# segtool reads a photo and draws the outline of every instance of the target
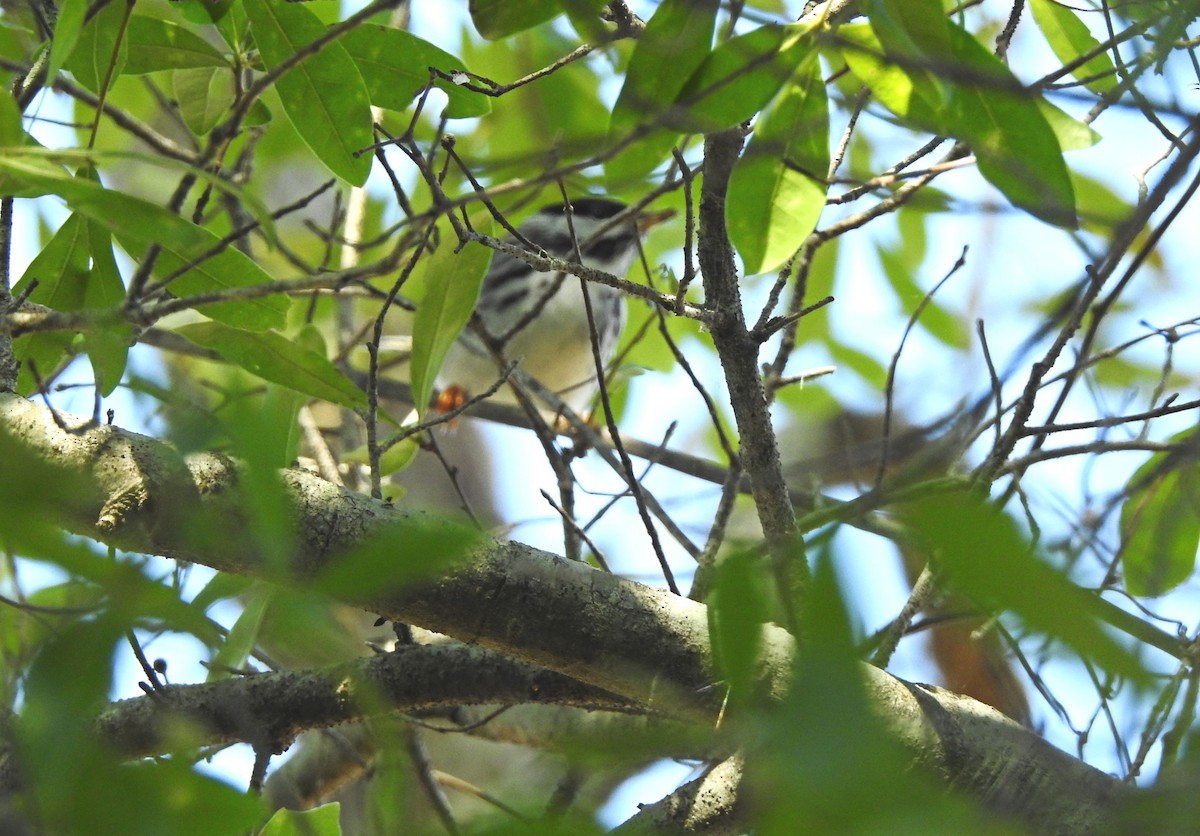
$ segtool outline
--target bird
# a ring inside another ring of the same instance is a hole
[[[517,361],[520,369],[558,397],[572,411],[583,415],[599,388],[590,328],[579,278],[557,271],[539,272],[525,262],[505,252],[497,251],[485,276],[472,322],[449,349],[436,382],[442,412],[492,388],[503,374],[502,361]],[[589,196],[543,208],[518,227],[520,235],[552,256],[624,278],[638,252],[642,233],[674,214],[671,210],[652,212],[628,212],[625,203],[605,197]],[[595,325],[595,338],[602,363],[607,363],[614,353],[627,316],[624,294],[615,288],[590,282],[587,287]],[[502,386],[493,397],[500,402],[515,403],[516,398],[510,386]]]

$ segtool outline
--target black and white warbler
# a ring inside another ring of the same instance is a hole
[[[507,360],[518,361],[521,369],[551,391],[577,413],[586,409],[598,388],[591,333],[578,277],[559,272],[538,272],[523,261],[503,252],[496,252],[485,278],[475,310],[476,324],[485,331],[495,349]],[[623,278],[638,252],[640,233],[674,213],[666,212],[631,214],[615,223],[611,222],[628,208],[622,203],[606,198],[590,197],[573,200],[570,206],[557,205],[544,208],[518,227],[520,234],[555,258],[573,261]],[[496,354],[474,328],[468,327],[447,354],[437,381],[444,405],[449,406],[466,396],[479,394],[495,384],[501,373]],[[620,290],[590,282],[588,287],[600,356],[606,363],[613,354],[625,321],[625,300]],[[495,397],[508,403],[516,400],[506,386]]]

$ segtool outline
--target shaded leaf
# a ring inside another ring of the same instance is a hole
[[[121,2],[110,2],[103,5],[90,20],[83,25],[76,43],[64,65],[75,77],[77,81],[92,92],[98,92],[111,71],[113,81],[122,74],[128,50],[127,42],[123,35],[128,5]]]
[[[937,561],[948,584],[990,611],[1010,611],[1030,627],[1064,643],[1077,653],[1109,671],[1136,681],[1145,681],[1146,673],[1135,654],[1121,646],[1104,628],[1100,617],[1109,607],[1095,593],[1082,589],[1059,571],[1036,557],[1013,519],[981,499],[965,492],[932,496],[904,507],[903,516],[912,526],[922,548]]]
[[[1193,455],[1181,460],[1178,452],[1157,453],[1136,471],[1129,484],[1135,487],[1122,506],[1120,521],[1122,539],[1121,556],[1127,590],[1131,595],[1156,597],[1170,591],[1189,579],[1194,571],[1200,542],[1200,464]],[[1187,445],[1196,443],[1197,429],[1191,428],[1173,436],[1170,443]]]
[[[205,40],[186,28],[170,21],[143,15],[134,15],[130,20],[127,34],[128,52],[125,68],[125,74],[140,74],[163,70],[172,70],[201,67],[223,67],[228,75],[231,70],[229,61]]]
[[[618,146],[640,129],[653,128],[650,132],[634,142],[605,164],[609,182],[617,184],[645,176],[661,162],[677,139],[676,131],[665,129],[667,113],[692,72],[701,65],[710,52],[718,4],[715,0],[663,0],[647,24],[629,61],[621,91],[613,108],[608,129],[608,146]]]
[[[0,187],[25,197],[55,194],[63,198],[71,209],[109,228],[126,251],[135,258],[154,243],[161,248],[154,275],[166,276],[178,273],[169,286],[177,296],[216,293],[268,282],[271,278],[256,263],[239,250],[219,246],[220,241],[213,233],[171,213],[157,205],[102,186],[92,181],[71,176],[67,171],[36,156],[10,156],[0,156]],[[232,326],[260,330],[283,326],[290,302],[286,297],[276,295],[197,306],[202,313]]]
[[[215,351],[228,361],[264,379],[316,398],[354,409],[366,409],[366,395],[322,354],[301,348],[295,342],[274,331],[253,332],[230,328],[215,321],[181,326],[177,332],[192,342]]]
[[[376,536],[340,556],[321,572],[314,584],[314,588],[339,600],[351,602],[362,596],[374,598],[400,590],[419,580],[442,574],[469,557],[470,550],[481,541],[482,535],[477,529],[448,519],[414,514],[389,526]]]
[[[430,81],[429,67],[434,67],[447,73],[465,69],[463,61],[428,42],[405,31],[385,26],[365,25],[351,30],[340,40],[347,52],[361,70],[372,104],[382,108],[400,111],[405,110]],[[451,118],[464,118],[484,115],[491,110],[490,98],[445,80],[437,79],[434,86],[446,93],[448,100],[446,115]]]
[[[224,117],[235,100],[234,79],[227,69],[206,67],[179,69],[171,74],[171,78],[180,113],[189,129],[197,136],[206,136]]]
[[[730,39],[714,49],[688,80],[676,99],[677,107],[668,112],[668,123],[680,132],[709,132],[727,128],[747,120],[761,109],[778,93],[792,73],[813,47],[813,39],[808,36],[816,23],[781,25],[769,24]]]
[[[477,31],[485,38],[491,40],[498,40],[530,28],[552,19],[564,11],[560,0],[522,0],[516,3],[509,0],[470,0],[469,9],[472,21]]]
[[[275,84],[286,115],[307,146],[333,174],[353,185],[362,185],[369,174],[373,158],[370,153],[355,154],[370,147],[373,142],[373,125],[367,88],[354,62],[341,44],[335,41],[326,44],[287,71]],[[304,5],[276,0],[246,0],[243,4],[264,63],[269,68],[277,67],[297,54],[308,50],[310,44],[323,36],[327,27]]]

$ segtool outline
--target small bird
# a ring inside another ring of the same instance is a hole
[[[559,272],[537,272],[528,264],[504,252],[497,252],[485,277],[475,310],[476,324],[484,330],[493,346],[508,361],[518,361],[521,369],[559,397],[572,411],[584,412],[599,389],[592,349],[592,337],[578,277]],[[624,204],[607,198],[587,197],[544,208],[518,227],[522,236],[552,256],[624,277],[637,254],[641,232],[675,214],[670,211],[630,215],[615,224],[610,222],[628,208]],[[496,356],[474,327],[468,327],[448,352],[437,380],[441,406],[450,407],[493,386],[502,373]],[[625,300],[620,290],[590,282],[588,286],[600,357],[605,363],[612,357],[625,321]],[[505,385],[494,396],[500,401],[515,403],[511,389]]]

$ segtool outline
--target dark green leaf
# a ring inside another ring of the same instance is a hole
[[[349,32],[340,41],[359,67],[369,92],[371,103],[381,108],[402,111],[410,106],[414,98],[430,81],[429,67],[435,67],[446,74],[465,69],[462,60],[405,31],[385,26],[363,25]],[[463,118],[481,116],[491,111],[490,99],[486,95],[468,90],[450,81],[438,78],[434,85],[446,93],[448,100],[446,115],[451,118]]]
[[[234,78],[227,69],[207,67],[179,69],[170,75],[180,113],[188,127],[197,136],[205,136],[224,118],[235,99]]]
[[[663,0],[647,24],[631,57],[622,88],[612,112],[608,130],[608,144],[615,147],[625,142],[635,133],[649,129],[648,133],[634,142],[606,163],[606,173],[610,182],[619,184],[643,177],[661,162],[677,139],[676,132],[664,128],[667,114],[690,74],[701,65],[710,52],[718,7],[716,0]]]
[[[748,551],[731,553],[722,558],[715,569],[711,590],[704,601],[708,606],[709,632],[717,675],[727,688],[730,702],[736,708],[753,706],[758,676],[758,663],[763,637],[763,626],[772,620],[771,602],[776,598],[770,577],[764,570],[762,556]]]
[[[78,82],[93,92],[99,92],[106,78],[116,79],[122,74],[128,47],[122,32],[126,24],[127,4],[122,2],[110,2],[103,5],[99,10],[83,27],[74,48],[63,65],[75,76]]]
[[[114,257],[111,235],[107,229],[94,220],[87,220],[88,247],[91,260],[91,269],[86,280],[84,308],[96,310],[115,310],[125,298],[125,289]],[[132,329],[124,323],[117,323],[109,327],[96,329],[84,335],[83,344],[93,368],[98,390],[102,396],[108,396],[114,391],[123,376],[129,349],[133,341]]]
[[[608,28],[600,15],[608,5],[608,0],[559,0],[560,4],[566,9],[573,26],[583,39],[593,44],[600,43],[608,39]]]
[[[992,833],[985,818],[965,802],[946,793],[941,783],[915,763],[894,738],[872,704],[871,683],[887,675],[865,668],[855,652],[856,639],[827,549],[817,556],[800,632],[804,638],[798,649],[794,683],[781,703],[748,719],[755,727],[745,754],[744,779],[738,795],[747,799],[748,831],[772,836],[796,833],[796,822],[807,822],[814,832],[871,834],[898,833]]]
[[[260,626],[271,601],[274,590],[279,587],[261,583],[255,585],[248,593],[242,596],[243,610],[228,632],[209,665],[206,681],[210,682],[228,678],[232,675],[232,671],[243,669],[258,640]]]
[[[725,42],[712,51],[683,87],[676,99],[677,107],[668,112],[668,123],[680,132],[708,132],[727,128],[747,120],[761,109],[781,90],[796,68],[812,49],[813,39],[809,36],[814,24],[792,24],[783,26],[768,24]]]
[[[472,21],[478,32],[486,39],[497,40],[533,27],[560,15],[564,10],[559,0],[520,0],[516,2],[509,0],[470,0],[469,9]]]
[[[366,409],[365,394],[338,370],[324,355],[303,349],[293,341],[274,331],[252,332],[228,327],[216,322],[183,325],[176,331],[189,340],[215,351],[228,361],[262,378],[315,398],[355,409]]]
[[[284,110],[297,132],[316,156],[332,173],[353,185],[362,185],[369,174],[373,158],[370,153],[361,153],[373,143],[373,125],[367,88],[354,62],[340,43],[331,41],[290,69],[275,84]],[[265,66],[273,68],[302,52],[325,33],[326,28],[309,9],[300,4],[271,0],[245,0],[244,5]]]
[[[31,144],[31,139],[22,127],[22,117],[15,101],[11,95],[1,95],[0,100],[0,147],[12,147]]]
[[[125,74],[140,74],[163,70],[174,70],[199,67],[222,67],[227,74],[232,72],[229,62],[224,56],[206,41],[184,27],[166,20],[136,14],[130,20],[127,35],[129,49],[125,69]]]
[[[457,237],[451,233],[442,235],[437,249],[426,259],[423,268],[425,290],[413,320],[413,342],[410,369],[414,402],[422,415],[429,404],[436,378],[449,349],[470,319],[493,254],[491,249],[475,242],[469,243],[459,252]],[[483,234],[491,234],[490,218],[481,215],[472,219],[472,226]]]
[[[1197,551],[1200,546],[1200,464],[1192,457],[1181,460],[1179,453],[1156,453],[1131,477],[1130,486],[1136,486],[1126,500],[1121,510],[1122,558],[1127,591],[1133,595],[1155,597],[1170,591],[1189,579],[1195,570]],[[1194,427],[1173,436],[1170,442],[1186,446],[1194,444],[1199,435]]]
[[[826,180],[830,163],[828,105],[819,63],[811,53],[799,66],[791,83],[780,93],[758,121],[753,138],[731,175],[726,213],[730,235],[749,274],[772,271],[792,256],[815,227],[824,207],[827,190]]]
[[[78,215],[71,215],[29,265],[21,279],[12,290],[17,296],[28,291],[34,281],[38,283],[28,297],[31,301],[55,310],[76,311],[84,306],[90,254],[86,219]],[[18,391],[25,395],[35,390],[37,382],[29,362],[33,362],[39,376],[45,377],[68,358],[73,335],[62,332],[43,332],[23,335],[14,341],[14,353],[21,364]]]

